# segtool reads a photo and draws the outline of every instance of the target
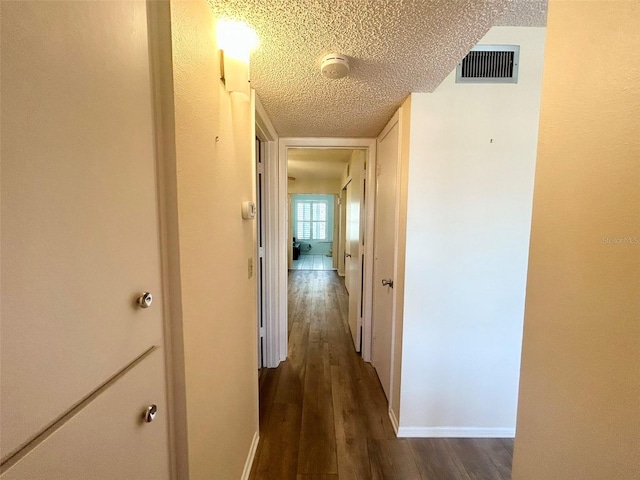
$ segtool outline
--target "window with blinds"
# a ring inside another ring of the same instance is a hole
[[[310,202],[299,202],[297,205],[297,214],[296,237],[300,240],[327,240],[327,203],[323,201],[312,201]]]

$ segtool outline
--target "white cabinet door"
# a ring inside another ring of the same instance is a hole
[[[152,99],[146,2],[112,2],[1,2],[2,83],[1,208],[2,223],[1,292],[2,303],[0,452],[3,462],[153,345],[163,345],[161,281]],[[135,303],[136,297],[145,290],[156,296],[150,309],[141,309]],[[76,445],[84,449],[90,438]],[[88,470],[85,478],[95,478]]]
[[[157,349],[115,382],[28,454],[0,476],[1,480],[111,480],[115,479],[130,480],[163,480],[169,478],[166,414],[167,410],[164,394],[163,357],[161,349]],[[157,404],[156,418],[148,424],[142,420],[142,415],[149,404]]]

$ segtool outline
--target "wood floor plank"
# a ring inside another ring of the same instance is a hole
[[[445,443],[442,439],[421,438],[419,439],[409,439],[408,441],[423,480],[467,480],[470,478],[464,469],[461,469],[452,456],[450,449],[446,447]]]
[[[310,326],[309,342],[328,342],[328,317],[326,308],[325,293],[327,283],[326,278],[332,272],[313,272],[314,276],[314,280],[311,284],[311,290],[308,294],[311,299],[311,303],[308,314]]]
[[[367,480],[371,478],[371,473],[366,436],[366,424],[357,400],[356,386],[350,369],[340,366],[331,366],[332,391],[338,468],[340,477],[356,480]]]
[[[336,480],[338,479],[338,475],[328,474],[319,475],[315,474],[311,474],[313,475],[299,475],[297,476],[297,480]]]
[[[502,478],[500,473],[491,460],[480,446],[476,439],[464,438],[450,438],[445,440],[446,443],[458,464],[462,466],[467,475],[474,480],[497,480]]]
[[[269,416],[270,411],[274,403],[282,369],[271,369],[263,368],[261,372],[259,407],[260,428],[262,429],[265,425],[265,421]]]
[[[504,439],[500,439],[500,441],[511,457],[513,457],[514,449],[514,439],[512,438],[502,438]]]
[[[289,341],[289,354],[287,360],[281,364],[279,368],[281,372],[274,402],[279,403],[296,403],[302,405],[303,394],[306,375],[306,362],[309,333],[309,324],[304,322],[298,322],[293,326]]]
[[[512,455],[505,445],[502,439],[474,439],[474,442],[478,448],[483,449],[498,471],[501,479],[508,480],[511,478],[512,464]]]
[[[363,436],[349,438],[340,438],[336,439],[337,456],[339,478],[353,480],[369,480],[372,478],[369,452],[368,447],[368,440]]]
[[[407,440],[402,439],[386,440],[381,440],[369,439],[368,444],[371,465],[372,479],[377,480],[422,480],[409,445]]]
[[[270,416],[261,434],[259,449],[250,476],[250,480],[295,480],[297,476],[297,462],[299,450],[299,436],[301,420],[301,410],[299,404],[274,404],[270,412]]]
[[[300,436],[300,448],[298,462],[298,474],[337,474],[336,440],[334,422],[331,387],[331,377],[327,343],[310,342],[308,347],[307,370],[302,409],[302,422]]]
[[[350,439],[366,435],[366,423],[357,399],[358,395],[357,387],[352,374],[349,370],[341,366],[331,366],[332,393],[335,422],[335,434],[337,438],[343,439]]]
[[[388,415],[388,404],[375,370],[370,364],[361,361],[358,362],[359,384],[358,392],[359,392],[358,402],[361,408],[363,409],[367,427],[367,436],[371,439],[392,439],[396,437]]]

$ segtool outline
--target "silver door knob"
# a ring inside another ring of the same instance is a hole
[[[141,309],[142,308],[149,308],[152,304],[153,299],[152,294],[148,292],[144,292],[138,299],[137,302]]]
[[[388,286],[392,288],[393,288],[393,280],[389,279],[382,279],[382,281],[381,281],[383,286]]]
[[[144,413],[143,418],[146,423],[148,423],[152,422],[155,418],[157,414],[157,406],[156,404],[152,404],[147,407],[147,408]]]
[[[353,256],[349,253],[345,253],[345,257],[349,257],[349,258]]]

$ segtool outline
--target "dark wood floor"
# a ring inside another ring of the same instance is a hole
[[[355,352],[347,324],[348,297],[342,279],[333,271],[290,271],[289,276],[289,358],[276,369],[262,369],[260,376],[260,439],[250,478],[256,480],[343,480],[374,479],[385,480],[510,479],[513,439],[396,439],[387,412],[387,402],[374,369]]]

